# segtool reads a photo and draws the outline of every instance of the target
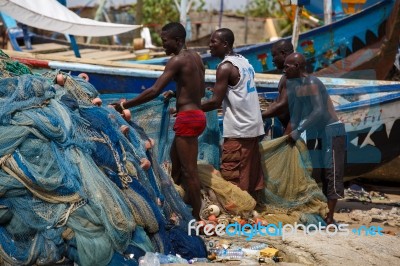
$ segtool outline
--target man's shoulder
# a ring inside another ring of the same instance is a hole
[[[182,60],[179,56],[179,53],[178,55],[174,55],[170,58],[169,59],[166,65],[167,66],[173,66],[178,64],[183,61]]]
[[[200,55],[197,52],[189,50],[186,50],[185,53],[180,53],[177,55],[174,56],[169,60],[173,59],[173,63],[176,64],[186,64],[191,63],[189,64],[194,64],[199,61],[202,62]],[[197,57],[198,60],[194,60],[194,57]],[[190,55],[192,56],[188,56],[188,52]]]
[[[228,62],[232,63],[231,64],[235,62],[243,62],[241,63],[247,62],[248,64],[248,60],[246,58],[239,54],[234,54],[236,55],[229,55],[225,56],[225,57],[221,63]]]
[[[223,61],[218,65],[217,70],[229,70],[234,66],[232,62],[228,61]]]
[[[279,81],[280,86],[281,85],[284,85],[286,83],[287,79],[286,75],[282,75]]]
[[[308,75],[306,81],[308,82],[306,83],[315,84],[323,84],[323,82],[316,76],[312,75]]]

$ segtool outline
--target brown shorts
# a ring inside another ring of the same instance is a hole
[[[252,195],[256,190],[264,189],[264,180],[261,165],[261,158],[259,150],[259,137],[253,138],[225,138],[222,149],[221,168],[220,166],[221,173],[224,179],[235,184],[243,190],[247,191]]]

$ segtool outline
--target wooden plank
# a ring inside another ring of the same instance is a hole
[[[129,60],[127,59],[133,60],[136,58],[136,54],[129,52],[131,51],[104,51],[97,49],[82,49],[78,50],[80,51],[81,58],[89,58],[94,59],[98,58],[100,59],[113,61],[122,60]],[[74,51],[70,50],[68,51],[59,52],[55,53],[51,53],[51,55],[67,57],[71,57],[75,58],[75,56]]]
[[[149,55],[153,57],[162,57],[166,56],[165,52],[164,51],[162,52],[150,52]]]
[[[99,51],[92,53],[83,55],[82,58],[100,59],[106,59],[109,57],[111,57],[121,55],[125,55],[130,52],[124,51]]]
[[[73,50],[69,50],[67,51],[52,53],[51,54],[59,56],[75,56],[75,54]],[[86,54],[100,51],[97,49],[79,49],[80,54],[83,55],[81,54]]]
[[[118,55],[106,58],[104,59],[112,61],[127,60],[132,60],[136,59],[137,56],[133,53],[129,53],[129,54],[122,55]]]
[[[20,47],[24,50],[23,51],[34,53],[50,53],[62,51],[66,51],[70,48],[68,46],[60,44],[54,43],[44,43],[42,44],[33,44],[32,46],[32,50],[27,50],[24,46]]]
[[[97,65],[120,68],[134,68],[148,70],[156,70],[163,71],[165,66],[155,65],[148,65],[129,63],[119,62],[115,62],[107,60],[84,58],[75,58],[70,57],[58,56],[51,54],[37,54],[25,52],[19,52],[12,50],[4,50],[2,51],[11,57],[16,59],[21,58],[28,58],[40,60],[59,61],[63,62],[78,63]],[[208,71],[214,71],[212,70],[205,70]]]

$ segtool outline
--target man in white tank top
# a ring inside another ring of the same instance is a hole
[[[264,188],[263,178],[258,145],[260,136],[264,135],[263,121],[261,116],[259,100],[254,80],[254,70],[246,58],[233,52],[234,35],[232,31],[226,28],[222,28],[214,32],[211,37],[209,46],[211,54],[222,59],[222,61],[218,66],[216,73],[216,81],[213,91],[213,95],[211,99],[202,103],[202,111],[209,111],[220,108],[222,104],[224,118],[223,123],[223,131],[224,143],[222,148],[221,169],[221,174],[226,180],[230,181],[238,186],[243,190],[247,191],[255,198],[258,191],[262,191]]]

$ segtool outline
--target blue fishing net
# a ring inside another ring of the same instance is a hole
[[[137,120],[127,122],[113,108],[94,106],[91,101],[99,95],[94,87],[82,79],[63,73],[67,77],[64,87],[54,83],[58,70],[39,75],[28,74],[25,66],[6,69],[13,61],[3,55],[1,59],[3,68],[0,75],[0,260],[10,264],[39,265],[50,265],[60,261],[69,261],[84,265],[105,265],[125,262],[119,265],[137,265],[136,259],[148,251],[169,254],[179,254],[188,259],[205,255],[204,243],[197,237],[187,235],[187,224],[192,218],[191,211],[178,194],[168,173],[169,149],[173,136],[171,130],[172,119],[167,111],[171,103],[156,100],[143,107],[142,116],[138,110],[133,111]],[[219,130],[210,127],[201,138],[201,159],[218,167],[219,150],[207,138],[219,137]],[[145,144],[152,137],[157,146],[146,150]],[[144,169],[140,166],[144,158],[152,163],[150,169]],[[146,124],[147,112],[156,115]],[[128,127],[128,132],[122,131],[122,127]]]
[[[170,163],[169,152],[174,136],[173,126],[175,122],[175,116],[170,114],[170,109],[175,107],[176,103],[174,97],[166,102],[163,96],[160,96],[152,101],[132,108],[132,121],[136,124],[132,125],[144,138],[151,138],[155,140],[155,146],[152,150],[153,155],[162,166]],[[199,151],[198,160],[213,165],[215,169],[219,169],[220,163],[220,154],[219,141],[221,138],[220,128],[218,126],[218,114],[215,109],[214,111],[206,112],[207,125],[205,130],[199,137]],[[132,93],[130,94],[104,94],[100,96],[106,104],[118,101],[122,98],[132,98],[137,95]],[[205,99],[210,98],[213,94],[209,91],[206,91]]]

